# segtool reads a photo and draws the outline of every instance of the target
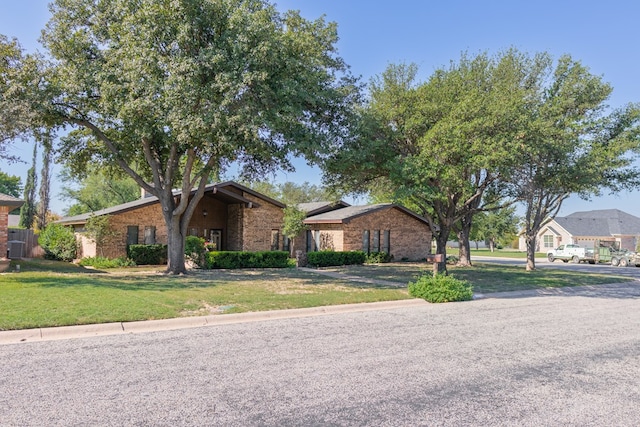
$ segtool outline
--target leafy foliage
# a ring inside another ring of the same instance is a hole
[[[19,226],[23,228],[29,229],[33,228],[36,215],[36,193],[37,181],[36,170],[37,148],[37,143],[34,147],[34,150],[32,164],[27,173],[27,177],[24,189],[24,197],[25,203],[21,206],[20,215]]]
[[[0,170],[0,193],[12,196],[12,197],[21,198],[22,188],[21,178],[18,176],[10,175]]]
[[[289,267],[289,254],[285,251],[259,251],[255,252],[233,251],[214,251],[206,254],[206,268],[213,269],[228,269],[251,268],[285,268]]]
[[[385,252],[371,252],[367,254],[366,254],[364,263],[368,264],[379,263],[387,263],[391,261],[393,257],[389,254]]]
[[[113,268],[132,267],[136,265],[134,261],[126,257],[110,258],[99,256],[95,257],[85,257],[80,260],[79,264],[82,266],[90,266],[95,268],[104,269]]]
[[[308,265],[315,267],[337,266],[348,265],[355,265],[364,264],[366,255],[361,251],[346,251],[342,252],[330,251],[318,251],[307,253],[307,259]]]
[[[431,303],[438,303],[460,301],[468,301],[473,299],[473,289],[466,281],[457,279],[450,275],[444,275],[440,274],[435,276],[426,273],[415,282],[410,282],[408,286],[409,294],[418,298],[422,298]]]
[[[205,246],[205,239],[200,237],[194,236],[187,236],[185,243],[185,255],[199,267],[205,267],[205,255],[206,251]]]
[[[96,247],[103,253],[104,247],[112,241],[117,234],[113,227],[110,226],[111,216],[109,215],[105,215],[99,216],[91,215],[87,220],[85,227],[85,230],[87,237],[96,243]]]
[[[71,228],[55,223],[51,223],[39,234],[38,242],[45,252],[45,258],[52,260],[71,261],[76,258],[77,250],[77,244],[74,232]]]
[[[166,263],[167,259],[167,245],[159,244],[152,245],[129,245],[127,248],[127,256],[137,265],[161,265]]]

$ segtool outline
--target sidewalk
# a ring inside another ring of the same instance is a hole
[[[77,338],[140,333],[202,327],[280,319],[306,317],[344,313],[394,309],[406,307],[422,306],[429,303],[421,299],[407,299],[405,300],[389,301],[370,303],[349,304],[308,308],[214,315],[157,320],[125,322],[29,329],[20,330],[0,331],[0,345],[30,342],[36,342]]]

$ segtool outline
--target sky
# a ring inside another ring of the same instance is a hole
[[[512,47],[527,53],[548,52],[555,58],[568,53],[613,86],[614,91],[608,103],[613,110],[628,103],[640,102],[640,25],[640,2],[629,0],[596,1],[590,0],[489,1],[455,0],[444,1],[424,0],[401,0],[376,2],[369,0],[276,0],[276,5],[280,11],[296,9],[307,19],[323,18],[337,23],[340,40],[337,45],[339,53],[350,66],[352,73],[366,82],[383,72],[389,64],[414,63],[419,67],[419,80],[426,81],[435,70],[458,60],[462,52],[495,54]],[[0,0],[0,33],[18,39],[27,53],[42,49],[37,40],[49,17],[46,0]],[[616,208],[640,217],[640,190],[583,200],[574,196],[565,201],[559,216],[579,211]],[[321,185],[321,173],[318,168],[308,166],[304,160],[295,160],[296,173],[281,173],[271,179],[277,182],[292,181]],[[32,153],[32,145],[16,141],[11,152],[22,157],[28,163],[8,165],[0,161],[0,170],[21,177],[24,184]],[[60,181],[53,177],[52,211],[61,213],[70,202],[59,198]],[[366,202],[361,199],[346,199],[351,203]],[[57,165],[54,174],[61,170]]]

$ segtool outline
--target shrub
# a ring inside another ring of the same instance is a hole
[[[364,252],[360,251],[348,251],[344,252],[326,251],[318,251],[316,252],[311,252],[307,253],[307,259],[308,265],[315,267],[350,265],[363,264],[365,261],[366,256]]]
[[[96,257],[85,257],[80,260],[79,264],[83,266],[92,266],[92,267],[105,269],[108,268],[113,268],[130,267],[136,265],[134,261],[128,258],[124,257],[113,258],[113,259],[105,257],[98,256]]]
[[[187,236],[185,242],[185,254],[187,258],[194,262],[197,266],[201,267],[205,267],[205,255],[206,251],[205,246],[205,241],[203,238],[195,236]]]
[[[437,303],[459,301],[467,301],[473,299],[473,288],[466,281],[457,279],[452,276],[442,275],[438,275],[434,276],[430,274],[425,274],[415,282],[410,282],[408,285],[409,294],[415,297],[422,298],[432,303]]]
[[[148,245],[136,245],[128,245],[127,252],[129,258],[138,265],[162,265],[167,263],[167,245],[160,244]]]
[[[45,259],[67,261],[71,261],[76,257],[77,251],[77,244],[75,235],[72,229],[56,223],[51,223],[40,233],[38,241],[45,252]]]
[[[213,251],[206,254],[205,267],[211,269],[227,269],[250,268],[286,268],[290,265],[288,252],[284,251],[263,251],[255,252],[233,251]]]
[[[384,252],[372,252],[368,254],[367,254],[365,258],[365,263],[369,264],[378,263],[387,263],[391,261],[392,260],[392,256],[391,255]]]

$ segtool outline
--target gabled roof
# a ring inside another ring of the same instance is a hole
[[[228,203],[245,204],[252,208],[260,206],[254,202],[231,190],[235,188],[273,204],[284,209],[284,204],[278,201],[232,181],[210,184],[205,187],[205,197],[214,197],[222,200]],[[77,224],[84,224],[92,216],[99,216],[117,214],[160,202],[156,196],[150,196],[90,213],[86,213],[74,216],[64,218],[55,222],[68,225]],[[173,194],[177,197],[181,196],[182,191],[174,189]],[[189,194],[195,194],[195,189]]]
[[[617,209],[608,209],[604,210],[598,210],[579,212],[574,213],[565,217],[557,217],[553,220],[566,230],[573,236],[592,236],[597,237],[623,235],[640,235],[640,218],[634,216]]]
[[[3,193],[0,193],[0,206],[8,206],[16,208],[22,206],[24,203],[24,201],[20,199],[14,197]]]
[[[341,200],[337,201],[321,201],[315,202],[301,203],[297,205],[298,209],[304,212],[306,212],[308,217],[311,216],[351,206],[351,205]]]
[[[356,206],[350,206],[335,210],[312,216],[311,216],[304,220],[304,224],[339,224],[346,223],[355,218],[375,212],[388,209],[396,209],[426,224],[428,224],[427,220],[408,209],[401,206],[389,203],[385,203],[383,204],[379,204]]]

